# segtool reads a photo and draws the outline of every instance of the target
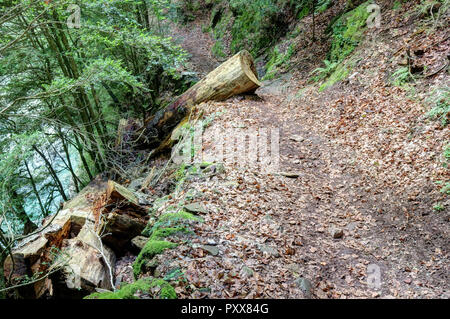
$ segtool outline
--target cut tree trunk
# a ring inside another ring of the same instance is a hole
[[[257,77],[257,74],[253,59],[249,52],[243,50],[232,57],[210,73],[204,78],[180,96],[166,108],[160,111],[151,118],[147,120],[143,128],[137,132],[139,137],[138,144],[145,148],[149,148],[154,149],[166,139],[174,128],[188,115],[190,109],[194,106],[203,102],[210,101],[221,101],[238,94],[249,92],[254,92],[261,84]]]
[[[147,209],[139,205],[139,198],[132,192],[126,188],[112,181],[107,182],[95,179],[73,199],[65,204],[62,210],[55,216],[50,216],[44,220],[43,225],[35,234],[23,240],[12,252],[13,259],[9,255],[4,264],[4,270],[6,278],[11,278],[12,284],[19,284],[21,279],[25,276],[40,278],[44,274],[51,274],[39,281],[21,288],[19,291],[22,296],[28,298],[40,298],[45,295],[60,297],[81,297],[93,291],[97,288],[106,289],[112,289],[112,282],[111,277],[114,272],[116,253],[121,253],[128,247],[132,247],[131,240],[142,232],[147,223]]]

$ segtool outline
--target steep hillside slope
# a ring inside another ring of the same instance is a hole
[[[218,147],[218,132],[225,132],[224,143],[244,134],[274,129],[280,132],[280,169],[269,174],[261,170],[261,163],[243,163],[236,159],[207,157],[207,161],[189,164],[176,164],[165,160],[152,163],[159,170],[158,187],[145,189],[150,194],[166,186],[165,196],[155,202],[147,235],[177,243],[177,247],[151,255],[146,266],[141,257],[134,275],[160,277],[170,281],[180,298],[359,298],[363,297],[402,298],[449,298],[448,266],[449,178],[448,82],[449,30],[448,1],[408,2],[377,1],[381,11],[380,27],[367,28],[369,2],[350,4],[346,1],[323,2],[315,18],[315,41],[311,37],[312,16],[305,12],[284,14],[289,26],[280,37],[270,45],[244,42],[259,56],[260,70],[267,80],[255,94],[234,98],[225,102],[200,104],[184,133],[191,137],[194,124],[203,119],[203,150],[208,154]],[[233,0],[227,7],[220,1],[207,7],[212,9],[210,29],[217,42],[212,43],[208,35],[201,36],[198,19],[196,29],[182,28],[183,37],[193,39],[184,45],[191,52],[193,61],[208,60],[210,51],[223,58],[242,44],[232,28],[240,12],[233,12]],[[249,145],[245,137],[235,148],[245,153]],[[198,67],[200,73],[217,62],[209,60]],[[234,20],[224,20],[231,11]],[[370,286],[373,278],[379,286]],[[220,51],[217,43],[225,46]],[[177,222],[167,222],[176,217]]]

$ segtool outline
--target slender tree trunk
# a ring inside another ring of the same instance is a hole
[[[65,202],[66,201],[69,200],[68,199],[64,191],[64,188],[59,178],[56,173],[51,164],[45,155],[34,145],[33,144],[33,149],[39,154],[46,164],[48,170],[57,186],[60,193]]]
[[[76,192],[79,193],[80,189],[79,188],[78,182],[79,180],[73,168],[72,162],[70,156],[68,144],[67,144],[63,133],[60,127],[58,127],[58,136],[59,136],[62,143],[63,149],[66,156],[67,162],[67,164],[65,160],[64,163],[65,163],[67,168],[71,174],[72,175],[72,179],[75,187]]]
[[[37,199],[42,213],[45,218],[48,214],[43,205],[39,192],[38,192],[36,184],[32,174],[29,168],[27,161],[24,161],[27,172],[29,176],[33,191]]]
[[[23,234],[26,235],[32,232],[37,229],[37,225],[32,221],[31,220],[29,216],[27,215],[23,206],[23,200],[19,194],[15,191],[13,191],[12,194],[12,198],[15,203],[12,205],[14,211],[16,215],[23,224],[24,225],[24,229]]]

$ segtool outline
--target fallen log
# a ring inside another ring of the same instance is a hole
[[[250,53],[245,50],[243,50],[232,57],[210,73],[204,78],[180,96],[168,106],[146,121],[143,127],[137,132],[138,140],[138,144],[146,148],[154,149],[166,139],[174,128],[187,116],[190,109],[194,106],[203,102],[210,101],[219,101],[224,100],[232,96],[248,92],[254,92],[261,84],[257,77],[257,74],[253,59]]]

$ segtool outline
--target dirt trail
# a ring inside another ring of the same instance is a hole
[[[362,172],[360,165],[354,162],[353,154],[345,151],[310,120],[311,116],[308,110],[296,104],[292,79],[287,77],[266,84],[257,91],[258,97],[236,97],[223,103],[208,103],[201,106],[205,111],[205,117],[221,112],[206,130],[204,136],[205,143],[211,145],[217,128],[227,129],[238,128],[280,128],[280,142],[281,171],[299,173],[297,179],[274,174],[264,174],[253,166],[240,167],[235,163],[225,161],[225,175],[207,179],[191,180],[189,188],[198,192],[201,201],[210,213],[205,216],[205,222],[197,226],[195,243],[212,245],[219,250],[212,255],[186,245],[165,254],[171,262],[168,267],[178,266],[186,270],[186,277],[195,289],[189,290],[177,289],[181,297],[207,298],[360,298],[365,297],[402,298],[449,298],[448,261],[445,250],[448,245],[448,235],[439,224],[443,221],[428,218],[424,212],[429,208],[427,202],[415,205],[413,215],[404,211],[403,198],[392,190],[375,188],[376,181]],[[217,62],[208,61],[210,40],[194,30],[194,36],[184,30],[178,36],[187,38],[183,45],[193,55],[192,60],[200,72],[210,70]],[[379,288],[368,287],[368,278],[381,279]]]
[[[172,23],[169,26],[169,31],[173,36],[175,41],[181,45],[190,55],[189,61],[191,65],[188,68],[198,73],[200,78],[204,77],[206,75],[220,64],[213,56],[211,53],[211,48],[214,43],[208,33],[203,33],[201,28],[202,22],[200,21],[196,21],[187,26],[182,26]]]

